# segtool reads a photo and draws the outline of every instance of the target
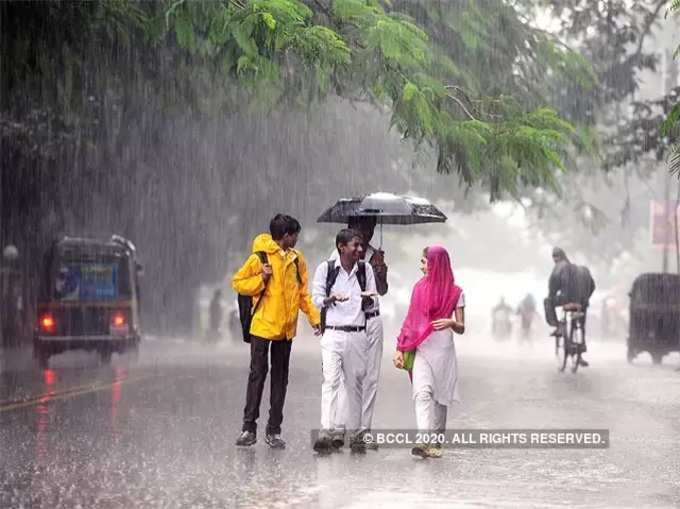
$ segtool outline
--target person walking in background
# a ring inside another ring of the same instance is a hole
[[[375,306],[377,294],[375,278],[371,265],[361,261],[363,239],[358,232],[343,228],[336,237],[336,245],[339,255],[339,263],[332,260],[322,263],[316,270],[313,282],[312,292],[315,305],[322,309],[324,330],[321,342],[323,381],[321,395],[321,428],[319,436],[314,445],[314,451],[321,453],[330,452],[334,446],[331,436],[334,431],[339,389],[344,382],[347,401],[346,428],[350,435],[350,445],[353,452],[362,452],[366,449],[362,437],[361,420],[363,397],[363,387],[367,374],[367,361],[366,354],[369,348],[366,330],[366,312]]]
[[[425,249],[421,262],[421,269],[425,275],[414,287],[408,312],[399,335],[393,362],[396,367],[410,371],[418,432],[439,434],[445,432],[448,407],[459,400],[457,365],[454,337],[454,332],[462,335],[465,331],[465,297],[462,289],[456,285],[448,252],[442,246],[434,246]],[[411,451],[414,456],[425,457],[441,457],[441,443],[416,445]]]
[[[529,340],[531,336],[531,331],[534,318],[536,314],[536,302],[532,294],[528,293],[522,300],[518,306],[517,313],[520,317],[522,337],[521,335],[521,340]]]
[[[209,306],[209,322],[208,339],[214,341],[218,339],[220,327],[223,319],[222,296],[221,290],[215,290]]]
[[[288,378],[291,347],[296,333],[299,309],[304,312],[315,331],[319,335],[320,313],[312,302],[308,287],[308,270],[303,254],[295,248],[302,227],[296,219],[286,215],[278,214],[270,222],[270,234],[257,235],[253,243],[253,253],[233,276],[233,287],[239,294],[258,298],[250,329],[251,362],[247,388],[242,431],[236,443],[240,446],[249,446],[256,443],[256,424],[269,362],[269,352],[271,348],[271,380],[269,421],[266,429],[265,442],[273,448],[285,448],[285,443],[280,435]]]

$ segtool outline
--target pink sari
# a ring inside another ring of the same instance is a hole
[[[409,309],[398,338],[397,349],[402,352],[408,352],[413,351],[433,333],[431,322],[443,318],[451,318],[455,310],[462,291],[460,287],[456,286],[449,255],[445,248],[440,246],[428,247],[427,254],[428,270],[427,275],[417,282],[413,290]]]

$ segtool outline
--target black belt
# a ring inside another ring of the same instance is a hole
[[[379,311],[370,312],[365,314],[366,319],[369,319],[374,318],[380,316],[380,311],[378,310]]]
[[[366,326],[335,326],[327,325],[326,328],[327,329],[345,332],[361,332],[366,330]]]

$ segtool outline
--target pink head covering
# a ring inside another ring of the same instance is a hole
[[[415,350],[417,346],[427,339],[434,330],[431,325],[432,321],[452,316],[462,292],[461,288],[456,286],[449,255],[445,248],[440,246],[434,246],[427,249],[427,275],[417,282],[413,290],[409,309],[398,339],[397,350],[404,352]]]

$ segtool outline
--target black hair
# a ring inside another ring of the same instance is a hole
[[[566,254],[562,248],[558,247],[554,247],[552,253],[552,257],[557,259],[559,260],[563,260],[567,262],[569,262],[569,260]]]
[[[270,221],[270,231],[272,238],[276,241],[281,240],[285,234],[293,235],[301,232],[302,227],[298,220],[288,215],[278,214]]]
[[[340,246],[349,244],[355,237],[361,239],[361,234],[353,229],[347,228],[341,230],[336,237],[336,247],[339,251]]]

